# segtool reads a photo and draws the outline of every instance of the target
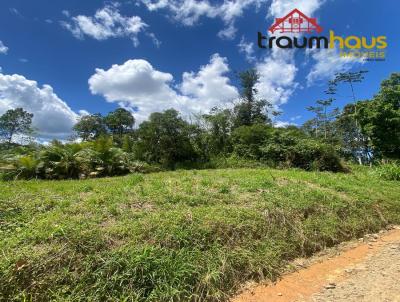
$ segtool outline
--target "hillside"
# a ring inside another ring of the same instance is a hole
[[[354,168],[352,173],[342,174],[266,169],[237,169],[167,172],[144,175],[134,174],[122,177],[75,181],[30,181],[0,182],[0,301],[19,301],[23,300],[46,301],[223,301],[233,294],[240,284],[248,280],[274,279],[280,274],[288,261],[300,256],[308,256],[321,249],[378,230],[391,223],[400,223],[400,187],[397,182],[380,180],[368,168]]]

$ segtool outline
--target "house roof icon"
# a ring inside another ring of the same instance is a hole
[[[276,18],[275,23],[268,29],[272,34],[276,31],[280,30],[281,33],[289,32],[296,33],[304,32],[309,33],[315,31],[319,33],[323,30],[321,26],[318,25],[316,18],[310,18],[297,9],[293,9],[289,14],[282,18]]]

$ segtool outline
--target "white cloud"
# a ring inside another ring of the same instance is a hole
[[[13,14],[21,18],[23,18],[23,15],[15,8],[9,8],[9,11]]]
[[[80,110],[78,111],[80,116],[86,116],[91,114],[86,110]]]
[[[331,79],[335,73],[348,71],[353,67],[358,64],[362,64],[364,63],[363,59],[346,57],[340,57],[339,51],[335,48],[336,49],[307,49],[307,55],[311,56],[315,63],[312,67],[307,77],[307,85],[309,86],[317,82],[321,81],[325,81]]]
[[[294,56],[295,52],[294,50],[273,48],[270,54],[266,55],[262,61],[256,63],[256,68],[260,75],[260,80],[256,87],[258,90],[261,97],[271,102],[276,108],[287,102],[299,85],[296,81],[296,77],[298,70]],[[297,8],[307,15],[313,17],[314,14],[326,0],[302,0],[298,1],[294,4],[292,0],[272,0],[271,4],[268,11],[268,17],[273,18],[283,17],[288,13],[295,8]],[[301,36],[301,34],[290,34],[294,36]],[[275,33],[275,35],[279,35],[279,33]]]
[[[183,75],[183,80],[180,89],[183,94],[194,98],[195,100],[191,106],[199,111],[201,110],[205,111],[222,104],[238,98],[239,94],[237,88],[230,84],[230,79],[226,75],[229,71],[229,67],[227,63],[227,59],[219,56],[219,54],[214,54],[211,58],[209,64],[202,66],[197,73],[191,72],[185,72]]]
[[[278,128],[286,128],[290,126],[298,126],[294,123],[293,123],[285,121],[276,121],[274,124],[275,127]]]
[[[291,117],[290,120],[291,121],[293,122],[302,118],[302,116],[300,115],[296,115],[298,116]]]
[[[246,42],[244,38],[245,37],[242,37],[240,43],[237,45],[239,49],[239,52],[244,54],[247,61],[250,62],[250,63],[255,61],[256,59],[255,55],[254,54],[254,43],[252,42]]]
[[[194,112],[207,111],[213,107],[228,101],[238,96],[236,88],[230,85],[229,79],[224,75],[230,70],[225,59],[216,54],[211,57],[209,64],[202,66],[197,73],[192,72],[184,73],[182,83],[175,87],[172,74],[156,70],[150,63],[144,60],[130,60],[121,65],[113,65],[109,70],[96,69],[96,73],[89,79],[89,86],[92,93],[102,95],[110,102],[116,102],[126,108],[131,108],[137,111],[135,114],[139,121],[143,121],[153,112],[159,112],[170,108],[174,108],[186,115]]]
[[[202,16],[206,16],[210,18],[213,18],[217,16],[217,11],[214,10],[214,6],[209,3],[208,1],[184,0],[140,0],[150,11],[155,11],[161,9],[167,9],[171,12],[174,19],[178,21],[187,26],[191,26],[197,23]]]
[[[70,12],[67,10],[63,10],[62,13],[64,16],[69,17],[70,17]]]
[[[301,0],[297,1],[289,0],[272,0],[269,10],[269,16],[276,18],[280,17],[281,18],[283,17],[295,8],[299,9],[301,11],[309,17],[313,17],[313,15],[325,1],[326,0]]]
[[[235,24],[236,19],[242,16],[245,10],[251,6],[255,6],[257,10],[261,4],[267,3],[267,0],[225,0],[219,3],[215,3],[204,0],[136,0],[142,3],[151,11],[156,11],[161,9],[165,9],[169,11],[173,19],[181,23],[186,26],[192,26],[197,24],[202,17],[215,18],[219,18],[224,22],[225,28],[218,33],[218,37],[225,39],[233,39],[237,31]]]
[[[225,39],[232,39],[235,37],[237,30],[235,23],[238,18],[242,17],[246,9],[253,7],[258,10],[269,2],[268,0],[225,0],[221,1],[195,0],[136,0],[136,2],[142,3],[151,11],[155,11],[163,9],[168,10],[173,19],[187,26],[192,26],[198,23],[202,17],[214,18],[218,18],[222,20],[225,26],[222,30],[217,33],[219,37]],[[318,9],[325,0],[304,0],[296,1],[295,5],[292,0],[272,0],[268,13],[272,17],[282,17],[295,7],[301,10],[305,13],[311,15]]]
[[[171,87],[173,79],[172,74],[158,71],[148,62],[144,60],[130,60],[121,65],[113,65],[109,70],[96,69],[96,73],[89,79],[89,85],[90,89],[93,94],[101,94],[110,102],[122,102],[131,107],[137,107],[139,111],[150,112],[164,109],[168,107],[175,107],[179,101],[177,94]]]
[[[146,33],[147,36],[150,37],[150,38],[155,46],[158,48],[160,48],[160,47],[162,43],[156,36],[154,33]]]
[[[319,80],[325,80],[330,78],[337,72],[345,71],[351,69],[355,64],[363,62],[359,59],[349,58],[340,58],[339,53],[337,49],[306,49],[306,56],[310,56],[314,60],[314,64],[306,78],[308,86],[309,86]],[[273,0],[269,9],[269,16],[275,18],[284,16],[294,8],[292,0]],[[297,1],[295,7],[310,17],[314,17],[315,12],[327,1],[325,0],[303,0]],[[301,34],[296,34],[297,36],[301,36]],[[293,56],[295,52],[291,52]]]
[[[104,8],[97,10],[93,17],[89,16],[79,15],[75,17],[72,17],[71,22],[61,22],[62,26],[71,32],[76,38],[81,39],[86,35],[97,40],[104,40],[117,37],[129,37],[133,42],[136,47],[139,43],[138,34],[146,29],[145,28],[149,26],[138,16],[127,17],[121,15],[118,9],[115,5],[106,5]]]
[[[237,30],[233,23],[230,23],[228,26],[218,32],[218,34],[217,34],[219,38],[227,40],[231,40],[235,38],[237,31]]]
[[[0,39],[0,54],[7,54],[7,53],[9,49],[8,47],[4,45],[4,44]]]
[[[298,70],[295,64],[292,52],[291,50],[274,49],[271,55],[266,57],[263,61],[256,64],[256,68],[260,75],[259,83],[256,86],[260,96],[276,106],[286,103],[298,85],[295,79]]]
[[[39,136],[43,138],[67,138],[72,132],[72,128],[78,117],[78,115],[63,101],[55,94],[51,86],[48,85],[38,86],[37,82],[26,79],[25,77],[17,74],[11,75],[7,75],[0,73],[0,115],[10,109],[14,109],[20,107],[29,112],[34,114],[33,125],[37,130]]]

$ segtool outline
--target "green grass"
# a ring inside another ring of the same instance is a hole
[[[357,169],[351,174],[316,173],[293,170],[249,169],[227,169],[223,170],[182,171],[79,181],[32,181],[0,182],[0,301],[223,301],[233,294],[241,283],[250,280],[275,279],[290,260],[300,256],[307,256],[328,246],[378,230],[391,223],[400,223],[400,187],[398,182],[383,180],[367,169]]]

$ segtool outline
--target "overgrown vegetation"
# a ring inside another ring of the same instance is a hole
[[[355,167],[353,174],[310,172],[295,170],[241,169],[168,172],[80,181],[32,181],[0,182],[0,251],[0,301],[224,301],[246,280],[276,279],[289,260],[309,255],[328,246],[378,230],[391,223],[400,223],[400,187],[395,182],[383,180],[367,168]]]
[[[198,116],[191,124],[173,109],[153,114],[136,128],[134,115],[123,108],[104,116],[97,114],[83,116],[74,127],[76,136],[68,143],[54,141],[46,145],[34,144],[15,144],[16,140],[32,134],[32,115],[20,108],[6,112],[0,119],[0,177],[8,182],[0,182],[0,301],[135,301],[139,302],[188,301],[225,301],[244,281],[276,278],[291,258],[309,255],[328,246],[378,230],[391,223],[400,223],[400,170],[396,162],[400,157],[400,74],[396,73],[383,83],[380,91],[372,100],[357,102],[354,84],[363,80],[365,72],[338,74],[330,83],[327,91],[328,99],[316,101],[316,105],[308,108],[316,116],[301,127],[275,128],[271,117],[280,115],[267,100],[259,99],[255,86],[259,76],[253,69],[239,75],[242,86],[242,99],[230,108],[215,108],[208,114]],[[336,92],[342,84],[350,85],[353,101],[342,109],[333,108]],[[235,169],[185,171],[180,169],[229,168]],[[361,164],[381,164],[371,169]],[[353,160],[361,166],[351,166]]]
[[[376,173],[383,179],[387,180],[400,181],[400,167],[399,165],[395,163],[390,163],[392,164],[386,164],[382,165],[377,168],[376,169]]]
[[[32,145],[23,147],[10,144],[14,137],[24,137],[33,131],[31,124],[33,116],[20,108],[6,112],[0,119],[0,134],[5,142],[0,153],[0,170],[3,179],[29,179],[33,178],[52,179],[83,178],[121,175],[136,171],[146,172],[163,169],[192,168],[204,168],[218,166],[224,162],[239,161],[241,166],[246,161],[252,166],[255,161],[264,166],[287,168],[299,168],[307,170],[343,172],[348,170],[342,161],[356,161],[360,164],[373,164],[385,160],[394,161],[400,159],[400,74],[396,73],[382,83],[380,92],[370,101],[357,102],[355,91],[355,84],[364,80],[366,71],[342,73],[338,74],[329,83],[326,93],[330,98],[316,101],[316,106],[307,107],[316,116],[299,128],[292,126],[282,129],[275,128],[270,117],[280,115],[268,101],[259,99],[255,87],[260,77],[253,69],[239,74],[242,90],[241,100],[231,109],[214,108],[209,114],[198,116],[196,120],[190,123],[181,117],[173,108],[160,113],[154,113],[134,130],[135,119],[129,111],[120,108],[104,117],[100,114],[84,115],[74,128],[77,137],[83,142],[63,144],[55,140],[48,146]],[[342,109],[332,107],[338,90],[342,84],[350,85],[353,101]]]

